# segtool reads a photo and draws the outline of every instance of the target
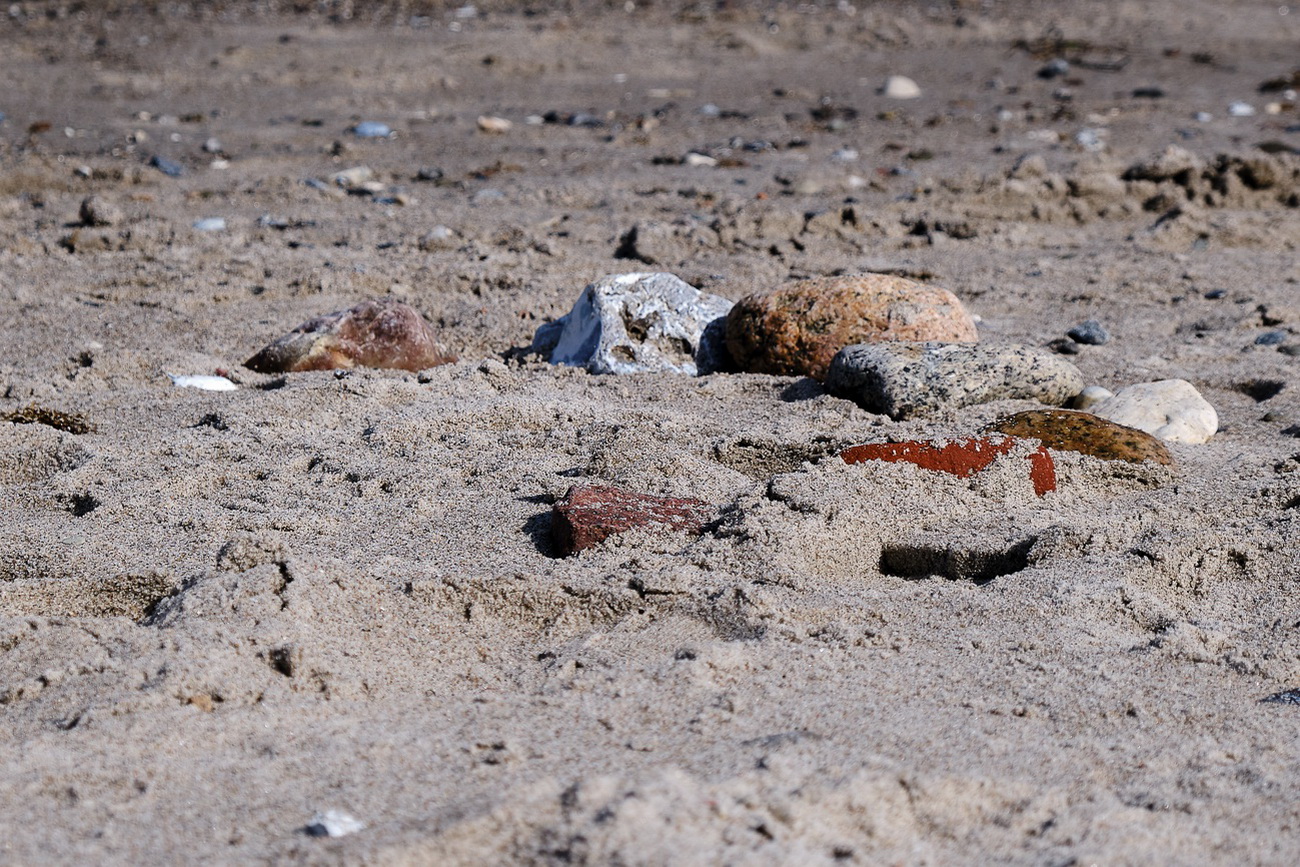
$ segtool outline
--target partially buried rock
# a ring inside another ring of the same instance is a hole
[[[614,486],[572,486],[563,498],[552,506],[552,535],[555,551],[560,556],[566,556],[597,545],[612,535],[643,526],[659,525],[675,530],[699,533],[715,511],[712,505],[696,499],[663,497],[637,494]]]
[[[1208,441],[1218,429],[1218,419],[1216,411],[1188,381],[1173,379],[1128,386],[1092,407],[1091,412],[1099,417],[1149,433],[1162,440],[1180,443],[1198,444]]]
[[[735,304],[727,318],[727,346],[737,367],[745,372],[824,378],[834,355],[846,345],[882,341],[920,341],[975,342],[978,338],[974,322],[951,291],[891,275],[868,273],[856,275],[817,278],[796,282],[771,292],[751,294]]]
[[[1082,375],[1072,364],[1049,352],[1021,345],[994,346],[954,343],[895,343],[848,345],[834,357],[825,383],[830,393],[853,400],[868,411],[885,414],[897,420],[939,411],[1003,399],[1030,399],[1058,406],[1084,389]]]
[[[670,372],[691,375],[707,373],[723,368],[724,350],[716,338],[718,328],[707,331],[709,324],[726,315],[732,304],[728,299],[701,292],[670,273],[633,273],[607,276],[587,286],[569,314],[536,330],[531,350],[548,357],[551,363],[585,367],[594,374],[619,374],[649,372]]]
[[[872,460],[891,462],[908,462],[928,470],[945,472],[965,479],[989,467],[996,459],[1012,452],[1021,442],[1013,436],[969,438],[944,442],[922,441],[868,444],[852,447],[840,453],[841,459],[848,465]],[[1041,496],[1056,489],[1055,465],[1049,453],[1040,447],[1027,454],[1028,470],[1036,495]]]
[[[1102,459],[1139,463],[1150,461],[1169,467],[1173,462],[1168,450],[1158,439],[1140,430],[1115,423],[1086,412],[1053,409],[1025,411],[1001,418],[989,426],[986,430],[1018,437],[1031,437],[1039,440],[1044,447],[1060,451],[1070,451]]]
[[[82,200],[79,210],[79,217],[84,226],[112,226],[122,222],[125,218],[121,208],[99,195],[91,195]]]
[[[417,371],[453,362],[457,359],[437,340],[433,332],[418,312],[404,303],[391,299],[371,299],[345,310],[335,312],[307,321],[263,349],[244,363],[246,367],[261,373],[291,372],[353,368],[357,367],[390,368]]]

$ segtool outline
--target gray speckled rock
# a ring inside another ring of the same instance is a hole
[[[895,419],[903,419],[950,407],[960,407],[1002,399],[1031,399],[1058,406],[1084,389],[1083,377],[1076,367],[1050,352],[1026,346],[925,342],[894,342],[847,346],[832,361],[825,385],[832,394],[851,399],[869,411],[886,414]]]
[[[716,326],[706,334],[708,326],[727,314],[733,303],[720,296],[705,294],[669,273],[633,273],[607,276],[587,286],[569,314],[536,330],[531,351],[548,356],[552,363],[586,367],[592,373],[676,372],[691,375],[711,372],[724,366],[725,352]]]

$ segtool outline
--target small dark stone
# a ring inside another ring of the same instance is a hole
[[[1046,347],[1059,354],[1068,355],[1077,355],[1079,352],[1079,344],[1070,339],[1062,338],[1057,338],[1046,343]]]
[[[1091,319],[1083,322],[1068,331],[1067,335],[1077,343],[1088,345],[1102,345],[1109,341],[1110,335],[1098,320]]]
[[[1282,435],[1296,438],[1300,438],[1300,424],[1294,424],[1280,431]]]
[[[1286,340],[1287,332],[1278,330],[1263,333],[1256,337],[1254,344],[1262,346],[1275,346],[1281,344]]]
[[[157,169],[163,173],[171,177],[179,177],[185,174],[185,170],[182,165],[159,155],[155,155],[150,160],[149,165]]]
[[[1064,59],[1056,58],[1038,70],[1037,74],[1039,78],[1048,80],[1068,74],[1070,70],[1070,64]]]
[[[1137,98],[1158,99],[1166,96],[1165,91],[1161,87],[1148,86],[1136,88],[1132,91],[1132,97]]]
[[[1218,300],[1226,297],[1227,291],[1223,289],[1214,289],[1216,290],[1211,290],[1204,293],[1203,297],[1208,300]]]

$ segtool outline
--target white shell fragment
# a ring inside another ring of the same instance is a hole
[[[669,273],[632,273],[605,277],[587,286],[569,313],[537,330],[532,351],[549,354],[550,363],[586,367],[592,374],[620,374],[646,372],[667,372],[694,375],[719,369],[723,350],[716,325],[705,334],[711,323],[723,320],[733,303],[719,296],[703,293]]]
[[[225,377],[214,375],[176,375],[168,373],[167,375],[176,387],[193,388],[209,391],[231,391],[239,389],[237,384]]]
[[[365,828],[364,823],[345,812],[332,809],[316,813],[311,821],[304,829],[308,836],[337,838],[359,832]]]
[[[1094,405],[1089,411],[1102,418],[1144,431],[1168,442],[1196,444],[1207,442],[1218,429],[1218,419],[1216,411],[1189,382],[1177,378],[1129,386],[1120,390],[1113,396]]]

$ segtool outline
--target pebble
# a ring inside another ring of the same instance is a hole
[[[150,160],[149,165],[154,168],[171,177],[179,177],[185,175],[185,169],[180,164],[159,155],[155,155]]]
[[[1012,451],[1022,442],[1012,435],[961,439],[950,441],[913,441],[859,445],[842,451],[839,456],[847,465],[873,460],[892,462],[908,462],[928,470],[945,472],[963,478],[969,477],[991,465],[996,459]],[[1041,496],[1056,489],[1056,478],[1054,462],[1050,454],[1041,446],[1028,454],[1029,474],[1037,495]]]
[[[709,324],[727,315],[731,301],[698,290],[669,273],[633,273],[607,276],[586,286],[570,313],[537,329],[531,350],[549,357],[550,363],[582,366],[595,374],[619,374],[649,372],[669,372],[693,375],[711,372],[724,366],[724,351],[718,339],[704,340]]]
[[[232,391],[238,389],[238,385],[226,377],[214,375],[178,375],[166,373],[176,387],[191,388],[209,391]]]
[[[639,527],[657,525],[698,535],[716,510],[712,505],[696,499],[652,496],[636,493],[612,486],[592,485],[578,485],[570,488],[562,499],[553,505],[551,529],[554,551],[560,556],[568,556],[599,544],[609,537]]]
[[[1101,386],[1092,385],[1084,388],[1080,393],[1070,400],[1068,405],[1073,409],[1080,410],[1087,410],[1104,400],[1113,397],[1113,393]]]
[[[390,127],[383,123],[371,121],[363,121],[358,123],[351,128],[351,132],[357,137],[362,138],[387,138],[392,135],[392,131]]]
[[[364,830],[365,824],[344,811],[332,809],[316,813],[304,829],[307,835],[315,837],[328,837],[333,838],[346,836]]]
[[[1287,332],[1279,330],[1275,330],[1260,334],[1255,338],[1254,343],[1263,346],[1274,346],[1283,343],[1287,337]]]
[[[1242,101],[1232,102],[1228,107],[1228,112],[1230,116],[1237,117],[1248,117],[1253,116],[1256,112],[1255,108],[1250,104]]]
[[[910,78],[899,75],[891,75],[886,80],[881,89],[881,93],[888,98],[903,100],[921,97],[922,92],[918,84]]]
[[[202,147],[205,152],[212,154],[217,154],[222,152],[223,148],[220,140],[214,137],[209,137],[204,143]]]
[[[1067,336],[1079,344],[1092,345],[1101,345],[1107,343],[1110,338],[1109,333],[1099,321],[1094,319],[1089,319],[1072,328],[1067,332]]]
[[[507,132],[511,129],[513,125],[511,121],[504,118],[492,116],[479,116],[476,121],[477,127],[481,132],[492,134],[502,134]]]
[[[87,226],[112,226],[123,222],[125,218],[123,211],[115,204],[98,195],[92,195],[83,199],[80,204],[79,213],[81,222]]]
[[[1037,74],[1039,78],[1050,79],[1067,75],[1070,71],[1070,63],[1062,58],[1058,58],[1051,61],[1039,69]]]
[[[1039,440],[1044,447],[1060,451],[1070,451],[1102,459],[1139,463],[1149,460],[1169,467],[1173,462],[1170,453],[1160,440],[1145,432],[1109,421],[1087,412],[1053,409],[1049,410],[1031,410],[1000,418],[987,427],[986,431]]]
[[[225,218],[217,217],[199,219],[193,223],[193,228],[198,231],[208,232],[223,231],[227,228]]]
[[[738,302],[727,317],[726,342],[734,363],[744,372],[824,378],[834,355],[846,345],[882,341],[914,341],[973,342],[978,339],[975,322],[950,291],[892,275],[866,273],[855,275],[815,278],[793,283],[771,292],[750,294]]]
[[[373,170],[363,165],[340,171],[331,176],[331,180],[335,185],[346,188],[358,187],[373,178]]]
[[[1218,429],[1218,419],[1216,411],[1189,382],[1178,378],[1129,386],[1120,390],[1113,396],[1093,406],[1090,411],[1099,417],[1149,433],[1164,441],[1195,444],[1207,442]]]
[[[354,368],[358,367],[389,368],[416,371],[454,362],[456,358],[439,341],[418,311],[403,303],[389,298],[365,300],[354,307],[309,320],[267,346],[245,362],[245,366],[257,372],[270,373]]]
[[[897,420],[937,411],[1004,399],[1031,399],[1058,406],[1084,389],[1082,375],[1073,365],[1050,352],[1026,346],[925,342],[849,345],[835,355],[825,382],[830,393],[853,400],[870,412],[886,414]]]

